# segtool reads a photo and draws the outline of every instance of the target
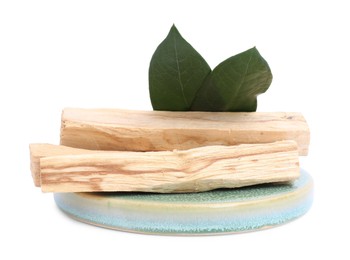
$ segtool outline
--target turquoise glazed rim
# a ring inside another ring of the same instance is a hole
[[[313,182],[311,177],[306,171],[301,170],[300,178],[291,184],[266,184],[234,189],[222,189],[199,193],[173,194],[133,193],[55,193],[54,198],[59,208],[73,218],[83,222],[107,228],[138,233],[173,235],[204,235],[253,231],[272,227],[286,223],[299,217],[306,213],[311,206],[313,197]]]

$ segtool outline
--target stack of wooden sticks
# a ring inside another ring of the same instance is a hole
[[[70,108],[63,111],[60,141],[60,145],[42,144],[30,144],[31,168],[34,183],[45,192],[88,192],[111,191],[133,191],[167,193],[200,192],[220,188],[232,188],[267,183],[293,181],[299,177],[299,155],[307,155],[310,137],[309,128],[303,116],[299,113],[276,113],[196,112],[137,111],[108,109],[74,109]]]

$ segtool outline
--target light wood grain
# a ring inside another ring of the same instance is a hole
[[[36,152],[31,154],[41,154],[36,170],[39,166],[40,171],[41,187],[44,192],[85,192],[108,191],[134,191],[168,193],[195,192],[205,191],[220,188],[232,188],[272,182],[285,182],[294,180],[299,177],[299,166],[297,144],[293,141],[282,141],[274,143],[258,144],[247,144],[235,146],[208,146],[186,150],[163,151],[157,152],[131,152],[127,151],[87,152],[81,149],[75,150],[57,145],[55,155],[50,152],[45,157],[44,152]],[[52,146],[40,147],[32,144],[31,148],[45,151],[53,151]],[[60,148],[63,152],[57,152]]]
[[[40,167],[40,159],[44,157],[57,156],[61,155],[65,155],[84,154],[93,153],[95,154],[99,152],[99,151],[83,149],[73,148],[65,146],[63,146],[48,144],[35,143],[29,145],[30,153],[30,165],[32,176],[35,186],[39,187],[41,186]]]
[[[303,116],[299,113],[263,113],[259,112],[249,113],[223,112],[176,112],[154,111],[138,111],[107,109],[87,109],[69,108],[62,111],[61,144],[72,147],[99,150],[154,151],[164,151],[176,149],[189,149],[197,147],[212,145],[231,145],[255,143],[267,143],[284,140],[293,140],[297,142],[300,155],[307,155],[310,136],[308,126]]]

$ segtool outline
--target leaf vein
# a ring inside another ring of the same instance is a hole
[[[177,68],[179,82],[183,98],[187,107],[189,107],[187,99],[184,92],[184,85],[183,85],[181,76],[179,60],[178,55],[177,45],[176,41],[176,37],[174,35],[173,40],[174,38],[174,43],[175,57]]]

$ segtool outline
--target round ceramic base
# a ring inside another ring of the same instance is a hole
[[[244,232],[268,228],[286,223],[299,217],[307,212],[311,206],[312,202],[313,185],[311,176],[302,169],[300,178],[291,184],[267,184],[235,189],[223,189],[199,193],[177,194],[130,193],[55,193],[54,197],[57,204],[62,210],[75,219],[91,224],[108,228],[132,232],[155,234],[188,235],[203,235],[225,233]]]

